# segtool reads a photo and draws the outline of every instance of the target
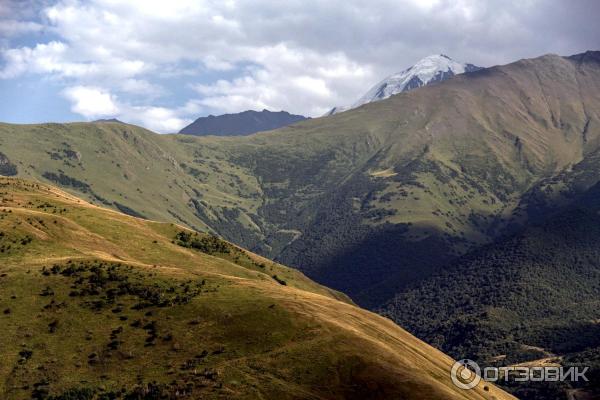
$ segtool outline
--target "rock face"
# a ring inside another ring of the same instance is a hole
[[[374,86],[358,100],[350,106],[341,106],[332,108],[326,115],[331,115],[349,110],[371,102],[382,100],[399,93],[409,91],[429,84],[443,81],[459,74],[477,71],[482,68],[471,64],[458,62],[445,55],[432,55],[424,58],[411,67],[407,69],[389,76]]]
[[[277,129],[308,118],[300,115],[294,115],[284,111],[276,112],[272,112],[265,109],[260,112],[250,110],[233,114],[226,114],[218,116],[211,115],[199,118],[189,125],[183,128],[179,133],[200,136],[212,135],[221,136],[232,136],[249,135],[256,132]]]
[[[0,175],[7,176],[13,176],[17,175],[18,171],[16,165],[12,163],[9,159],[4,153],[0,152]]]

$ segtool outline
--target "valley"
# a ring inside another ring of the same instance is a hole
[[[228,259],[226,275],[245,280],[242,287],[265,292],[270,301],[286,302],[288,291],[298,289],[299,303],[285,304],[302,315],[324,312],[324,321],[334,316],[339,307],[357,310],[352,303],[383,313],[421,339],[456,358],[470,357],[484,364],[512,364],[544,358],[538,347],[562,357],[564,365],[589,364],[597,375],[598,365],[598,316],[598,191],[600,164],[600,53],[592,51],[568,57],[549,55],[479,70],[327,117],[307,120],[280,129],[241,137],[161,135],[133,125],[116,122],[17,125],[0,123],[0,169],[2,174],[53,185],[90,203],[89,208],[106,207],[129,215],[138,224],[154,226],[151,220],[162,221],[169,257],[183,250],[171,243],[180,228],[213,234],[252,252],[294,269],[274,265],[267,275],[253,261],[242,267]],[[522,399],[549,399],[568,390],[593,396],[596,387],[506,387]],[[167,261],[119,253],[113,244],[98,253],[91,244],[83,253],[108,262],[150,265]],[[74,255],[60,246],[48,261],[67,259]],[[226,281],[233,285],[216,264],[210,271]],[[91,234],[87,242],[100,240]],[[303,380],[298,390],[307,390]],[[390,322],[386,329],[398,329]]]
[[[406,284],[430,274],[452,259],[508,233],[518,231],[523,224],[544,214],[539,202],[564,203],[596,182],[594,175],[599,144],[598,53],[590,52],[569,58],[547,56],[460,75],[452,79],[333,116],[305,121],[279,130],[245,137],[229,138],[158,135],[135,126],[112,122],[0,126],[0,145],[3,153],[17,169],[18,176],[54,183],[93,202],[152,219],[174,221],[198,230],[214,232],[244,247],[297,268],[319,282],[347,293],[358,303],[372,308],[384,303]]]

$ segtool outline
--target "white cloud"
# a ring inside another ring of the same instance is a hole
[[[81,81],[96,82],[100,80],[110,80],[116,82],[142,73],[152,68],[144,61],[133,59],[123,59],[112,57],[103,57],[101,48],[92,49],[97,53],[96,57],[92,57],[90,62],[87,57],[83,57],[75,51],[66,43],[59,41],[52,41],[45,44],[37,44],[34,48],[26,47],[16,48],[5,50],[2,55],[5,60],[5,66],[0,71],[0,78],[13,78],[23,74],[48,74],[60,78],[73,78]]]
[[[302,113],[306,115],[321,115],[334,104],[344,103],[355,96],[356,87],[361,87],[363,91],[375,77],[371,67],[358,65],[341,53],[324,55],[310,50],[299,51],[282,44],[257,49],[253,55],[255,62],[262,67],[248,67],[242,76],[229,80],[220,80],[211,84],[199,84],[191,86],[203,97],[199,103],[216,112],[235,112],[247,109],[259,109],[284,110]]]
[[[185,126],[192,122],[189,118],[183,118],[180,116],[183,110],[179,109],[170,109],[162,107],[133,106],[127,109],[118,116],[124,120],[124,121],[134,123],[140,123],[141,125],[157,132],[166,133],[175,133]]]
[[[24,74],[47,74],[66,81],[68,85],[99,86],[107,88],[125,98],[130,94],[146,96],[144,104],[135,104],[150,109],[152,101],[167,92],[154,80],[160,76],[175,76],[186,73],[190,66],[182,67],[181,62],[195,62],[212,71],[233,71],[248,64],[236,78],[196,86],[212,89],[203,98],[182,99],[181,103],[191,100],[211,112],[234,112],[249,108],[285,109],[292,112],[314,115],[320,114],[331,106],[356,95],[377,78],[370,66],[353,61],[340,51],[324,51],[307,48],[300,43],[284,42],[274,33],[266,40],[256,36],[255,31],[260,27],[243,16],[248,6],[233,2],[223,3],[174,0],[167,7],[164,2],[120,2],[109,0],[95,0],[90,2],[60,1],[43,12],[50,23],[50,28],[61,40],[35,46],[11,49],[4,52],[5,65],[0,73],[0,77],[14,77]],[[256,24],[264,23],[271,30],[280,29],[263,18],[256,19]],[[267,10],[275,7],[265,4]]]
[[[76,113],[80,114],[87,118],[96,118],[106,116],[116,116],[119,112],[119,108],[116,103],[116,99],[109,93],[101,88],[81,86],[77,86],[73,87],[69,87],[62,92],[64,96],[71,101],[72,105],[71,110]]]
[[[43,26],[38,23],[27,21],[21,21],[6,19],[1,21],[0,26],[0,37],[6,37],[20,35],[32,32],[38,32],[42,30]]]
[[[27,72],[40,73],[50,73],[56,71],[61,63],[62,55],[66,48],[66,44],[59,42],[53,41],[46,44],[38,44],[33,48],[25,47],[5,50],[2,55],[6,62],[4,67],[0,72],[0,78],[12,78]],[[61,69],[68,71],[73,71],[73,66],[64,65]]]
[[[136,95],[143,95],[147,98],[153,98],[158,97],[166,91],[159,85],[155,84],[143,79],[136,79],[130,78],[122,81],[119,87],[122,91]]]
[[[171,109],[163,107],[147,106],[137,106],[124,102],[119,102],[117,98],[105,89],[97,87],[83,86],[67,87],[62,93],[71,103],[71,110],[89,120],[105,117],[114,117],[130,123],[136,123],[158,132],[170,133],[179,131],[180,129],[192,121],[181,116],[191,111],[196,111],[198,110],[194,104],[189,102],[185,106],[175,109]]]

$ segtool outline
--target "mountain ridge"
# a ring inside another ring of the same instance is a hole
[[[443,54],[428,56],[420,60],[412,66],[400,72],[391,75],[385,78],[370,89],[360,98],[352,104],[348,106],[341,106],[332,108],[326,115],[330,115],[356,108],[368,103],[382,100],[399,93],[405,92],[430,84],[443,81],[453,76],[458,74],[477,71],[482,68],[469,63],[460,63]]]
[[[249,135],[261,131],[271,130],[283,127],[307,119],[305,116],[291,114],[286,111],[273,112],[265,109],[259,111],[249,110],[237,113],[219,115],[217,116],[211,115],[199,118],[189,125],[181,129],[178,133],[200,136],[210,135],[223,136],[228,136]]]
[[[316,118],[273,131],[232,138],[159,135],[132,125],[87,123],[24,125],[0,124],[0,142],[4,163],[18,176],[51,182],[100,205],[119,208],[153,219],[173,221],[203,231],[216,233],[259,254],[300,269],[310,278],[349,295],[357,304],[376,310],[421,284],[425,287],[448,268],[508,237],[512,237],[537,224],[545,224],[565,207],[599,198],[594,188],[600,181],[600,52],[589,52],[568,57],[547,55],[464,74],[325,118]],[[440,347],[453,337],[443,330],[435,341],[413,314],[395,317],[401,323],[413,317],[408,327]],[[493,324],[512,313],[510,308],[491,318],[476,319],[474,327],[498,328]],[[510,342],[520,357],[538,353]],[[573,356],[588,360],[596,356],[591,347]],[[477,356],[477,347],[450,348],[457,357],[463,348]],[[556,341],[568,333],[562,327],[552,333]],[[552,312],[552,302],[544,301],[541,312]],[[559,327],[568,322],[561,313],[556,319]],[[465,312],[456,316],[470,319],[474,316]],[[580,333],[596,332],[584,326]],[[477,289],[488,281],[482,276]],[[452,298],[440,300],[453,305]]]
[[[592,52],[579,61],[552,55],[484,69],[363,106],[358,109],[246,137],[229,138],[158,135],[128,124],[0,125],[0,140],[5,156],[23,176],[52,181],[101,204],[116,207],[116,202],[147,218],[177,221],[200,230],[215,232],[247,248],[303,270],[313,278],[348,294],[360,304],[375,308],[407,283],[433,272],[449,260],[489,241],[531,219],[545,182],[571,175],[595,168],[591,155],[600,145],[598,119],[598,65]],[[574,189],[595,183],[594,174],[583,174],[588,178],[569,183]]]

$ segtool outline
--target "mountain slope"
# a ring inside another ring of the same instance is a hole
[[[3,399],[138,398],[243,398],[330,399],[339,398],[476,399],[513,398],[490,385],[466,392],[454,387],[448,377],[452,359],[414,338],[388,320],[353,306],[341,295],[312,282],[294,270],[283,267],[211,236],[191,232],[173,224],[146,221],[92,205],[54,188],[28,181],[1,178],[0,239],[0,278],[2,315],[0,389]]]
[[[148,218],[181,222],[193,228],[215,232],[236,243],[301,270],[319,282],[345,292],[360,304],[377,308],[406,285],[435,273],[455,258],[528,223],[544,201],[569,203],[575,194],[598,182],[600,135],[600,58],[597,51],[569,58],[550,55],[477,71],[326,118],[303,121],[285,128],[246,137],[226,138],[155,134],[134,126],[114,123],[84,124],[0,125],[0,147],[20,176],[51,181],[92,201]]]
[[[291,114],[285,111],[275,112],[264,110],[260,112],[250,110],[233,114],[227,114],[216,116],[211,115],[199,118],[189,125],[183,128],[179,133],[200,136],[211,135],[224,136],[248,135],[256,132],[276,129],[307,119],[304,116]]]
[[[433,276],[411,286],[395,296],[384,312],[417,336],[456,357],[473,358],[485,365],[500,363],[506,365],[550,357],[565,366],[582,365],[590,367],[589,383],[549,385],[552,390],[545,394],[539,392],[543,385],[532,388],[525,385],[515,385],[516,395],[524,399],[553,399],[565,396],[564,389],[581,386],[600,395],[600,327],[598,323],[600,304],[600,241],[599,190],[595,187],[595,208],[572,208],[562,211],[538,226],[529,227],[523,232],[468,254]]]
[[[414,65],[407,69],[389,76],[374,86],[352,105],[340,107],[335,107],[326,114],[331,115],[351,109],[356,108],[368,103],[382,100],[399,93],[408,91],[433,83],[440,82],[458,74],[477,71],[481,68],[471,64],[457,62],[445,55],[431,55],[420,60]]]
[[[304,125],[303,137],[309,136],[323,148],[322,159],[311,163],[326,165],[305,189],[300,187],[284,192],[280,184],[274,188],[289,199],[278,208],[271,204],[272,215],[283,212],[287,223],[302,227],[303,236],[286,245],[278,257],[289,264],[301,266],[312,277],[342,290],[363,303],[389,295],[408,282],[428,274],[453,257],[493,239],[504,232],[514,219],[512,214],[524,195],[536,184],[576,165],[598,148],[599,64],[591,53],[581,64],[556,56],[548,56],[458,76],[441,84],[402,94],[334,117]],[[261,163],[277,158],[269,168],[289,162],[287,177],[294,176],[303,163],[288,155],[277,155],[273,144]],[[325,182],[336,190],[317,193],[315,182]],[[302,194],[308,204],[302,208]],[[311,191],[316,198],[312,203],[309,197]]]

